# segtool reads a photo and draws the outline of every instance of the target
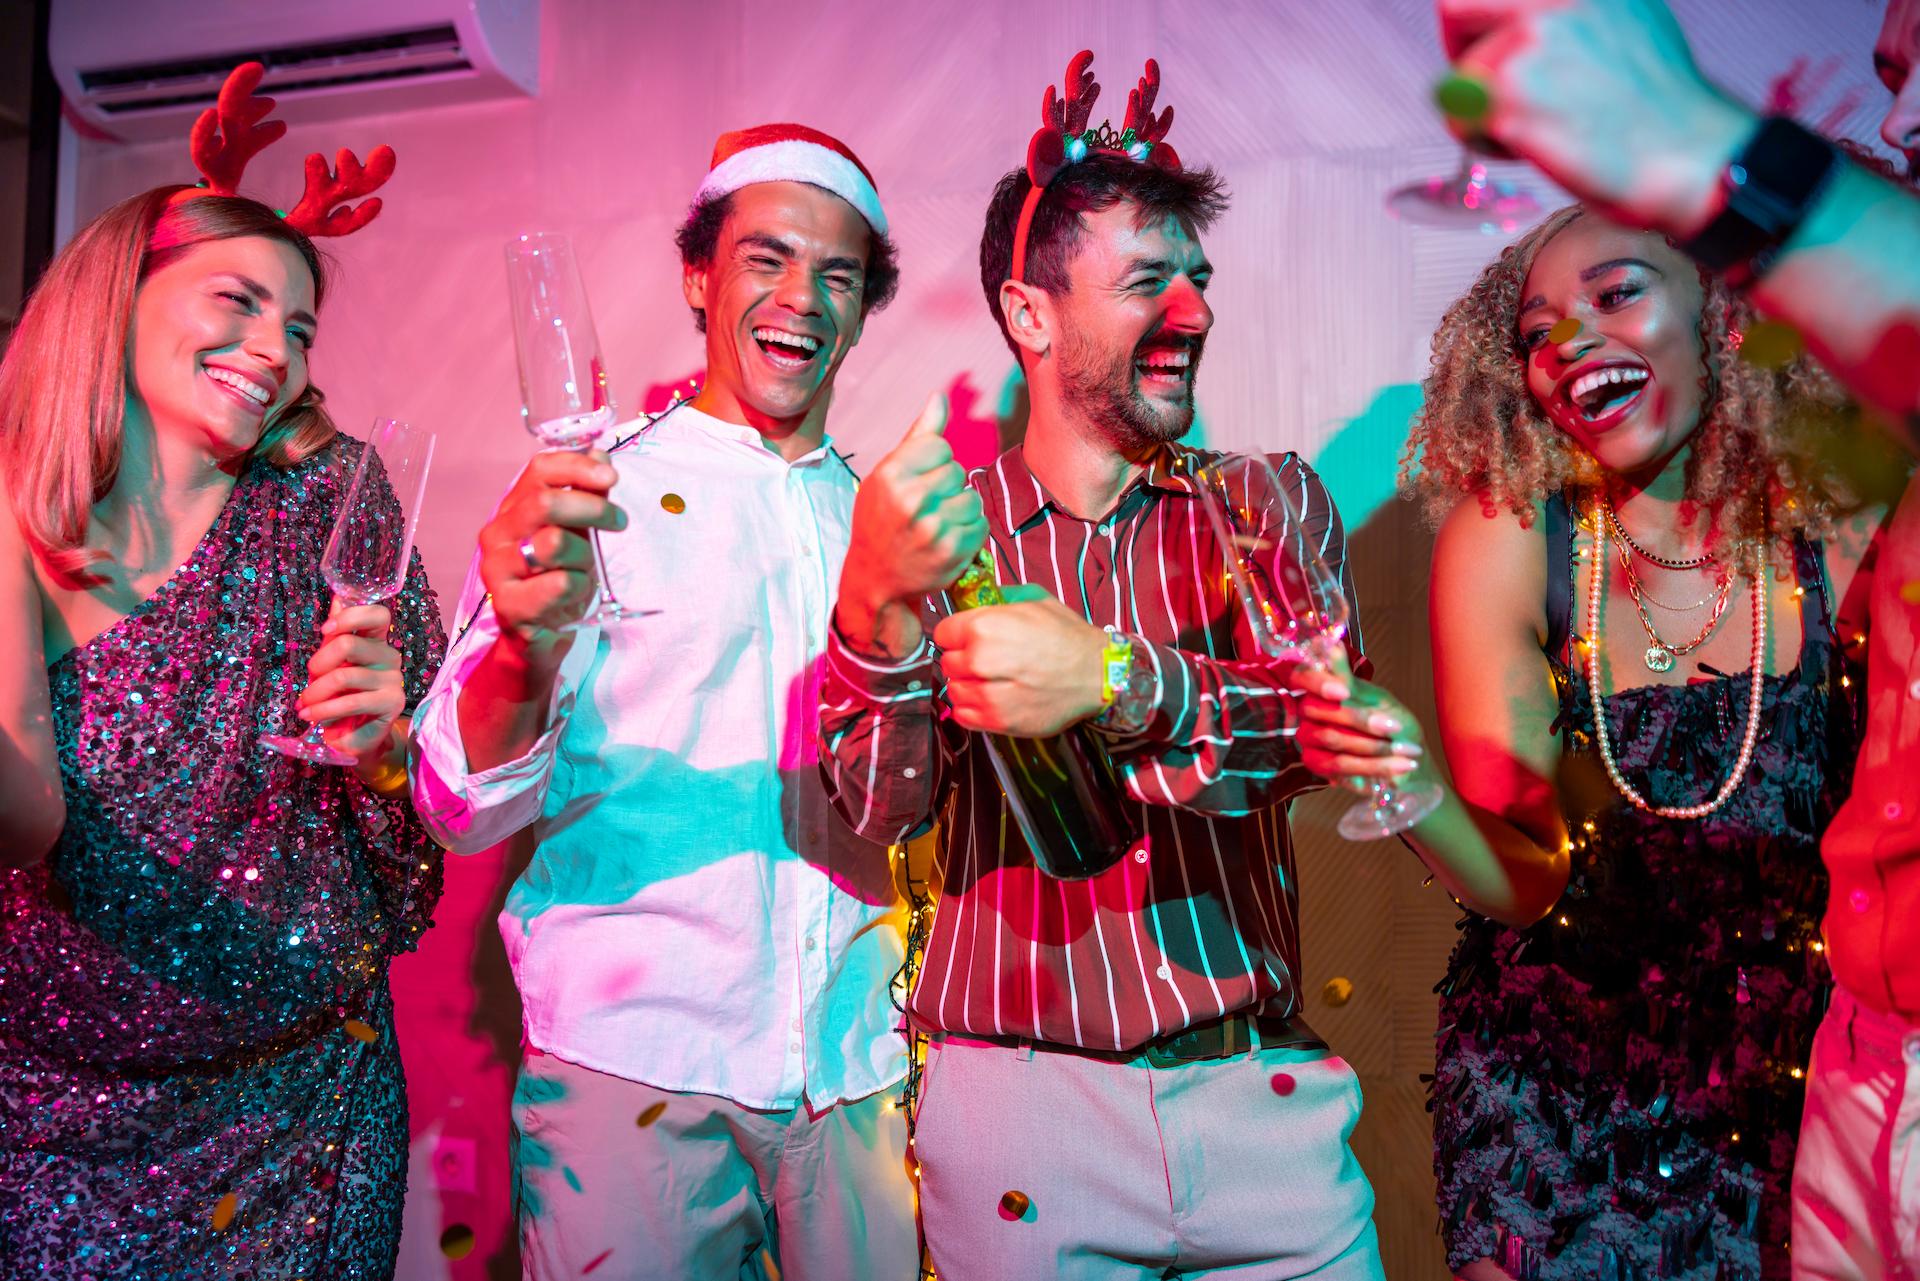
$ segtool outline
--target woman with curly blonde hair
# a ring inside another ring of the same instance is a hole
[[[1433,1097],[1440,1210],[1451,1266],[1461,1279],[1787,1278],[1788,1191],[1805,1061],[1827,980],[1818,932],[1826,892],[1818,835],[1845,792],[1859,732],[1862,559],[1883,511],[1856,505],[1813,445],[1837,406],[1825,378],[1805,362],[1741,359],[1751,311],[1656,234],[1626,230],[1576,206],[1556,213],[1502,254],[1444,318],[1408,456],[1409,485],[1441,521],[1432,566],[1431,617],[1440,735],[1457,793],[1408,837],[1468,914],[1444,980]],[[1435,772],[1412,714],[1382,689],[1341,675],[1316,679],[1301,733],[1306,763],[1328,776]]]

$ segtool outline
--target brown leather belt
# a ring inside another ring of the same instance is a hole
[[[1306,1050],[1327,1050],[1327,1044],[1299,1017],[1237,1014],[1148,1042],[1131,1050],[1112,1051],[1023,1038],[958,1032],[939,1033],[946,1041],[1011,1048],[1026,1052],[1057,1053],[1115,1063],[1129,1063],[1142,1058],[1150,1066],[1166,1068],[1192,1062],[1228,1059],[1258,1049],[1288,1048]]]

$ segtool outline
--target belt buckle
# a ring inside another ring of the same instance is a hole
[[[1214,1024],[1185,1031],[1145,1049],[1143,1053],[1148,1065],[1168,1069],[1192,1062],[1218,1060],[1233,1057],[1251,1048],[1251,1037],[1246,1016],[1235,1016]]]

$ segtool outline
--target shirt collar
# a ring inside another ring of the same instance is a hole
[[[794,467],[815,465],[832,456],[833,436],[824,433],[820,446],[787,464],[778,453],[768,448],[762,435],[753,427],[720,419],[697,409],[689,402],[682,402],[651,418],[641,418],[634,425],[634,435],[642,436],[662,425],[671,424],[674,428],[691,430],[717,440],[746,447],[774,462]]]
[[[1024,533],[1049,508],[1062,514],[1066,511],[1046,491],[1025,462],[1023,445],[1016,445],[1003,454],[988,470],[1004,491],[1009,533]],[[1193,449],[1175,444],[1160,447],[1141,476],[1124,491],[1115,505],[1116,512],[1125,506],[1128,498],[1135,490],[1143,487],[1164,493],[1191,496],[1195,493],[1194,482],[1178,470],[1182,460],[1198,456]]]

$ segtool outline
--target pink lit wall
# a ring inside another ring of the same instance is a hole
[[[1412,229],[1382,212],[1388,191],[1458,163],[1427,102],[1440,65],[1429,0],[997,0],[920,4],[867,0],[768,6],[736,0],[545,0],[540,98],[295,127],[253,175],[253,193],[284,205],[297,194],[299,152],[391,142],[401,157],[378,223],[334,248],[342,268],[314,358],[314,375],[349,430],[385,413],[432,425],[443,437],[419,545],[450,611],[478,528],[533,447],[520,428],[500,248],[512,233],[547,228],[576,236],[623,407],[700,369],[702,348],[681,300],[672,234],[720,130],[796,118],[848,139],[876,176],[897,232],[905,277],[898,301],[873,319],[839,379],[832,430],[860,468],[883,453],[934,387],[953,393],[962,448],[981,458],[1013,393],[1011,361],[985,309],[974,266],[981,214],[993,180],[1022,160],[1043,91],[1079,47],[1094,48],[1104,110],[1117,113],[1144,57],[1158,57],[1181,156],[1220,167],[1236,196],[1209,243],[1218,320],[1200,386],[1203,438],[1220,447],[1298,448],[1319,463],[1350,522],[1369,638],[1384,679],[1421,705],[1428,697],[1424,637],[1425,534],[1391,498],[1392,472],[1435,320],[1500,243],[1475,233]],[[1418,1281],[1441,1276],[1420,1072],[1431,1070],[1434,983],[1453,935],[1451,906],[1400,848],[1346,846],[1331,835],[1322,805],[1299,806],[1310,1017],[1362,1074],[1369,1102],[1356,1144],[1378,1187],[1388,1275]],[[434,932],[396,968],[417,1155],[400,1276],[407,1281],[514,1277],[504,1122],[519,1014],[492,922],[513,859],[497,851],[454,862]],[[1752,101],[1797,57],[1836,61],[1818,100],[1863,139],[1884,97],[1871,76],[1877,0],[1687,0],[1677,6],[1709,71]],[[183,145],[86,143],[80,149],[80,217],[147,186],[191,177]],[[476,1230],[477,1248],[457,1262],[437,1248],[442,1229],[461,1222]],[[1353,1000],[1330,1007],[1316,994],[1333,975],[1353,980]]]

